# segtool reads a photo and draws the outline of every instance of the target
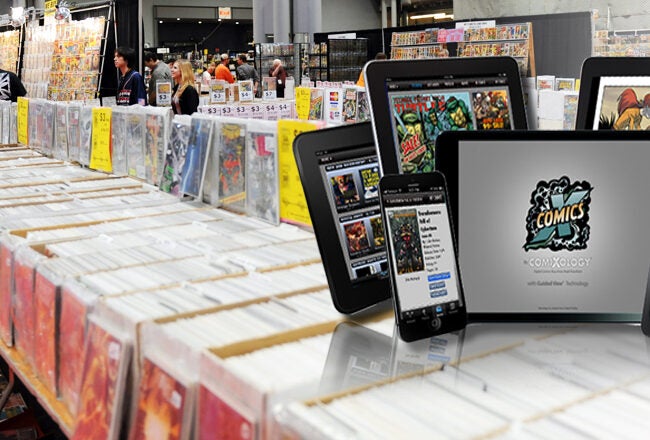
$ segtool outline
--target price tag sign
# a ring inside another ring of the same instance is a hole
[[[275,100],[277,97],[277,91],[275,90],[265,90],[263,93],[263,99],[268,100]]]
[[[296,108],[297,118],[303,120],[308,120],[309,115],[309,111],[311,99],[311,89],[304,87],[295,87],[295,104]]]
[[[210,83],[210,104],[221,104],[226,103],[226,90],[225,85],[222,81],[217,82],[215,81]]]
[[[250,102],[254,100],[254,91],[253,93],[254,86],[252,80],[239,81],[239,102]]]
[[[91,148],[90,168],[101,171],[112,172],[111,151],[111,125],[112,109],[104,107],[92,108],[92,125]]]
[[[172,82],[156,82],[156,106],[171,106],[172,86]]]
[[[18,143],[25,145],[28,145],[28,121],[29,99],[22,97],[18,97],[17,102],[17,131]]]

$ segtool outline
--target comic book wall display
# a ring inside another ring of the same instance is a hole
[[[180,196],[182,195],[181,186],[183,177],[182,172],[185,162],[190,134],[191,122],[191,117],[187,115],[175,115],[172,121],[170,132],[170,138],[167,147],[160,185],[160,189],[165,192]]]
[[[29,97],[47,99],[47,91],[52,60],[52,55],[54,51],[54,42],[56,35],[56,28],[54,24],[42,26],[38,26],[38,22],[32,21],[25,27],[25,35],[23,59],[23,66],[21,72],[21,79],[27,91]]]
[[[126,120],[126,135],[125,139],[126,143],[127,167],[128,175],[134,177],[144,180],[146,176],[145,169],[145,115],[136,108],[128,112]]]
[[[81,100],[94,99],[96,95],[99,78],[100,54],[105,25],[105,20],[102,16],[78,21],[72,21],[65,23],[58,23],[56,27],[56,35],[52,57],[52,65],[49,78],[48,99],[60,101]]]
[[[246,208],[247,215],[267,221],[273,224],[279,224],[279,189],[277,155],[277,135],[276,124],[272,122],[250,121],[246,135]]]
[[[127,141],[127,136],[128,108],[122,107],[115,107],[112,109],[111,130],[111,150],[112,172],[117,175],[127,175],[128,170],[127,165],[127,146],[130,142],[130,140]]]
[[[17,66],[20,44],[20,30],[13,30],[11,31],[0,32],[0,52],[2,55],[0,58],[0,69],[12,72],[17,74]]]

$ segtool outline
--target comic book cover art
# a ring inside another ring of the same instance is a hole
[[[180,196],[181,194],[180,187],[182,180],[182,170],[184,165],[190,133],[190,128],[191,118],[175,116],[172,122],[170,137],[166,152],[165,161],[163,165],[163,171],[160,185],[160,189],[165,192]]]
[[[474,130],[471,100],[468,92],[459,92],[430,95],[418,95],[392,96],[391,101],[395,122],[399,152],[403,173],[415,173],[430,172],[434,170],[434,156],[435,140],[442,131]]]
[[[62,400],[72,415],[75,415],[78,407],[84,357],[84,345],[86,324],[85,320],[89,310],[85,303],[78,298],[67,289],[63,288],[61,297],[61,316],[59,322],[59,360],[58,389]]]
[[[578,93],[574,94],[566,95],[564,97],[563,127],[564,130],[574,130],[575,128],[577,112],[578,100]]]
[[[356,120],[357,114],[357,92],[356,88],[343,88],[343,122],[351,122]]]
[[[372,231],[373,238],[373,242],[375,247],[383,247],[385,242],[385,238],[382,218],[381,216],[377,216],[370,219],[370,223]]]
[[[374,166],[359,170],[359,175],[360,175],[363,188],[363,196],[365,201],[376,199],[378,196],[378,187],[380,178],[378,166]]]
[[[34,296],[35,320],[35,335],[34,340],[37,348],[35,351],[35,370],[38,376],[48,389],[52,390],[56,389],[56,352],[57,348],[55,343],[56,321],[55,311],[58,298],[58,286],[37,270],[35,276]]]
[[[75,431],[72,439],[77,440],[96,438],[115,439],[119,438],[119,416],[126,383],[127,346],[123,342],[95,323],[91,323],[88,328],[85,357],[82,378],[80,406],[76,418],[77,422]]]
[[[68,160],[68,136],[66,124],[67,124],[67,106],[63,103],[55,103],[55,123],[54,127],[55,131],[54,140],[55,140],[54,145],[53,157],[60,160]]]
[[[134,177],[141,179],[145,179],[145,161],[144,152],[145,130],[144,115],[136,110],[132,110],[127,116],[126,132],[127,136],[125,142],[126,146],[128,175]]]
[[[183,417],[186,406],[186,399],[187,387],[182,384],[149,359],[145,358],[143,366],[135,419],[128,438],[132,440],[141,439],[161,439],[175,440],[181,438],[183,430]]]
[[[308,120],[321,120],[323,117],[323,105],[324,91],[321,89],[312,88],[310,91],[310,102],[309,113]]]
[[[126,111],[115,108],[112,112],[111,125],[111,152],[112,170],[115,175],[126,175],[128,170],[127,167],[127,159],[126,154],[127,142],[126,138],[127,134],[127,115]]]
[[[246,174],[247,181],[246,188],[246,211],[249,216],[256,217],[274,224],[279,224],[279,209],[277,153],[277,140],[275,134],[271,132],[248,131],[247,135]]]
[[[53,102],[46,101],[43,106],[42,111],[42,120],[41,143],[41,150],[45,155],[50,156],[53,154],[54,136],[55,103]]]
[[[164,123],[162,115],[148,114],[145,121],[146,134],[144,158],[145,174],[146,183],[155,184],[159,182],[159,164],[163,162],[159,160],[160,152],[164,152],[165,143],[163,125]]]
[[[88,106],[84,106],[80,108],[79,119],[80,144],[79,155],[79,162],[83,165],[88,166],[90,162],[91,143],[92,135],[92,107]]]
[[[357,122],[366,121],[370,119],[370,113],[368,100],[367,95],[367,90],[359,90],[357,94]]]
[[[80,106],[76,105],[68,105],[66,109],[68,150],[68,156],[70,161],[79,161],[80,143],[81,140],[80,135]]]
[[[402,209],[388,212],[388,218],[392,242],[397,274],[413,273],[424,270],[424,264],[416,210],[414,209]]]
[[[191,123],[190,134],[186,156],[181,173],[182,177],[181,187],[180,189],[181,193],[197,197],[201,194],[201,186],[205,170],[206,161],[208,156],[208,150],[210,145],[213,127],[213,120],[204,118],[193,117]]]
[[[257,438],[256,426],[254,418],[243,414],[233,408],[203,385],[200,385],[198,395],[198,421],[197,419],[198,440],[229,439],[235,440],[238,439],[244,440]]]
[[[13,267],[13,253],[7,246],[0,243],[0,304],[10,305],[12,301],[12,291]],[[12,311],[10,306],[0,307],[0,337],[7,346],[11,346],[13,333],[12,326]]]
[[[476,124],[477,130],[511,129],[510,115],[507,90],[490,90],[492,91],[477,92],[473,94],[473,108],[476,119]]]
[[[603,90],[598,126],[598,129],[625,130],[647,130],[650,126],[650,87],[605,86]]]
[[[357,255],[361,252],[370,248],[367,230],[363,220],[343,225],[349,252],[351,256]]]
[[[342,206],[360,201],[360,197],[352,174],[342,174],[330,178],[330,181],[336,206]]]
[[[243,124],[229,123],[221,125],[221,143],[219,153],[219,200],[222,205],[227,205],[241,210],[245,210],[245,158],[246,126]]]

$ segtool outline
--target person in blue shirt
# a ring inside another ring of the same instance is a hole
[[[143,77],[131,66],[135,64],[136,60],[135,51],[131,48],[121,46],[116,49],[114,55],[114,62],[115,66],[118,70],[119,76],[119,81],[116,98],[116,105],[132,105],[134,104],[147,105],[146,89]]]

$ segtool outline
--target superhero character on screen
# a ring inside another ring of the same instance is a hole
[[[433,141],[430,146],[427,143],[427,138],[424,128],[424,124],[420,112],[414,111],[408,111],[400,115],[396,115],[396,119],[398,123],[397,130],[404,173],[414,173],[429,172],[433,171]]]
[[[405,222],[400,225],[395,238],[395,249],[397,268],[398,274],[410,273],[424,270],[423,258],[419,242],[419,237],[412,224],[408,222]]]
[[[650,118],[650,94],[646,94],[643,101],[639,101],[635,91],[631,88],[627,88],[618,96],[618,117],[612,126],[613,130],[641,130],[641,124],[643,117]]]
[[[448,129],[453,131],[458,130],[472,130],[473,126],[472,117],[467,103],[452,96],[447,100],[444,113],[442,114],[443,118],[443,124],[447,123],[450,127]]]

